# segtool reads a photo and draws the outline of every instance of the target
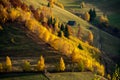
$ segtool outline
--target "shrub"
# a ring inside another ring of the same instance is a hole
[[[8,71],[12,71],[12,64],[11,60],[9,56],[7,56],[6,59],[6,65],[5,63],[6,71],[10,72]]]
[[[38,61],[37,68],[38,71],[44,71],[45,69],[45,65],[43,56],[40,56],[40,60]]]
[[[29,61],[25,60],[23,66],[23,71],[30,71],[31,69],[31,65]]]
[[[60,60],[59,69],[60,71],[64,71],[65,69],[65,64],[63,58],[61,56]]]

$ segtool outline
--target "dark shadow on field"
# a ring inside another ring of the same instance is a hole
[[[7,73],[0,73],[0,79],[10,78],[19,77],[23,77],[23,76],[27,77],[35,75],[42,75],[43,76],[48,80],[50,79],[42,72],[9,72]]]

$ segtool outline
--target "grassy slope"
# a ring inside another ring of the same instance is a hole
[[[44,74],[34,73],[16,73],[18,74],[14,73],[9,73],[11,74],[7,73],[9,74],[1,74],[0,76],[0,80],[34,80],[32,79],[39,80],[50,80],[43,75]]]
[[[120,48],[119,50],[120,42],[119,43],[120,39],[117,38],[109,34],[98,29],[94,27],[93,27],[92,31],[94,34],[94,45],[99,48],[100,45],[102,45],[102,49],[110,55],[108,56],[119,55],[120,55]],[[76,12],[83,11],[84,12],[89,10],[89,8],[95,7],[97,8],[96,10],[97,10],[97,14],[99,15],[103,14],[102,13],[94,4],[88,4],[86,5],[90,7],[88,8],[85,8],[81,10],[80,11],[79,4],[81,0],[68,0],[70,1],[62,0],[58,0],[64,4],[66,9],[70,11],[72,11],[72,10]],[[81,22],[81,20],[79,20],[81,24],[83,27],[84,25],[83,26],[82,23],[87,24],[88,24],[88,23],[84,21],[85,22]],[[117,19],[118,20],[114,19],[118,22],[120,21]],[[103,42],[99,43],[99,41],[100,40]],[[96,1],[98,4],[99,2],[98,0],[98,2]],[[90,23],[89,26],[91,26]],[[115,24],[114,21],[113,23]],[[88,0],[84,0],[86,1]],[[71,17],[70,15],[69,17]]]
[[[69,20],[74,20],[78,22],[76,23],[80,23],[83,28],[83,32],[85,32],[82,34],[86,36],[86,32],[90,29],[87,28],[92,27],[93,27],[92,31],[94,34],[94,45],[97,47],[101,46],[100,45],[100,43],[98,43],[99,39],[100,36],[102,39],[102,41],[101,45],[103,45],[102,48],[103,50],[107,52],[107,53],[111,55],[112,54],[118,55],[120,54],[119,50],[120,51],[119,47],[120,45],[119,40],[120,42],[120,39],[117,38],[108,34],[108,33],[102,31],[96,28],[87,22],[83,20],[80,18],[79,18],[71,13],[67,11],[55,6],[53,9],[53,13],[55,16],[56,17],[61,21],[63,22],[67,22]],[[47,5],[47,1],[45,0],[34,0],[34,2],[27,2],[30,0],[26,0],[26,1],[30,6],[30,4],[34,4],[36,8],[37,7],[40,7],[41,4]],[[78,4],[78,2],[74,2],[79,0],[76,0],[75,1],[73,0],[65,1],[67,0],[62,0],[61,1],[66,3],[64,4],[68,4],[73,5]],[[75,31],[77,31],[77,27],[75,27]],[[101,36],[100,35],[101,33]]]
[[[119,22],[120,16],[119,15],[120,11],[120,9],[119,11],[120,5],[119,7],[120,1],[118,0],[110,0],[112,1],[106,0],[98,0],[100,1],[96,0],[92,0],[94,1],[88,0],[84,0],[85,1],[87,7],[85,8],[80,9],[80,2],[83,1],[83,0],[67,0],[69,1],[63,0],[57,0],[61,2],[65,5],[65,8],[70,11],[75,11],[75,13],[83,13],[87,11],[89,11],[90,8],[96,8],[97,14],[99,16],[105,13],[106,14],[108,15],[109,20],[110,24],[114,26],[115,27],[119,28],[120,29],[119,25],[120,27],[120,20]]]
[[[55,50],[44,42],[43,41],[38,39],[36,35],[32,36],[33,34],[27,30],[22,26],[25,26],[20,23],[15,22],[13,23],[8,23],[4,24],[3,29],[3,31],[0,31],[0,62],[4,62],[6,56],[10,56],[11,57],[14,70],[18,70],[20,69],[21,71],[20,67],[24,60],[29,60],[31,63],[33,67],[36,63],[37,65],[37,60],[39,59],[40,55],[43,55],[45,57],[45,61],[46,65],[57,64],[55,63],[59,62],[59,60],[61,56],[65,59],[65,62],[68,63],[70,62],[70,59],[68,57],[64,56],[61,55],[60,52],[59,52]],[[11,41],[13,37],[14,41],[14,42]]]
[[[63,72],[65,73],[56,73],[48,74],[48,77],[52,80],[89,80],[87,79],[92,80],[96,77],[95,76],[93,73],[89,72],[71,72],[73,73],[67,72]],[[104,78],[100,77],[101,80],[107,80]],[[97,77],[98,77],[98,76],[97,75]]]

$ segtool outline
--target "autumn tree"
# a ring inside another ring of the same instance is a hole
[[[44,71],[45,67],[44,59],[43,56],[40,56],[40,60],[38,61],[37,68],[38,71]]]
[[[108,19],[106,15],[101,15],[99,19],[100,23],[108,23]]]
[[[84,8],[85,6],[85,2],[81,2],[80,4],[80,8]]]
[[[31,65],[29,61],[25,60],[23,66],[23,71],[30,71],[31,69]]]
[[[1,62],[0,64],[0,72],[4,71],[3,70],[3,66]]]
[[[5,23],[8,19],[8,15],[7,8],[4,8],[3,5],[0,4],[0,20],[1,22],[0,23]]]
[[[59,69],[60,71],[64,71],[65,69],[65,64],[63,58],[61,56],[60,60]]]
[[[6,59],[6,70],[9,71],[7,72],[12,71],[12,64],[11,60],[9,56],[7,56]]]
[[[90,21],[90,15],[87,11],[86,13],[85,11],[84,18],[86,21]]]
[[[10,11],[9,15],[11,20],[13,21],[17,19],[20,15],[19,11],[14,8],[11,8]]]
[[[92,45],[94,37],[92,32],[90,30],[88,34],[88,39],[89,43],[91,43]]]

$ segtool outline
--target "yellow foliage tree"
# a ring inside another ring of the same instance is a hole
[[[90,20],[90,14],[87,12],[85,12],[84,17],[85,20],[88,21]]]
[[[40,60],[38,61],[37,68],[38,71],[44,71],[45,67],[44,59],[43,56],[40,56]]]
[[[4,30],[3,29],[3,28],[0,24],[0,31]]]
[[[101,15],[99,19],[100,23],[108,23],[108,20],[107,16]]]
[[[3,8],[3,7],[4,6],[0,5],[0,19],[2,23],[5,23],[7,21],[8,17],[7,8]]]
[[[6,59],[6,69],[7,71],[11,71],[12,69],[12,64],[11,60],[9,56],[7,56]]]
[[[4,71],[3,70],[3,66],[1,62],[0,64],[0,72]]]
[[[84,8],[85,6],[85,2],[81,2],[80,5],[81,8]]]
[[[59,69],[60,71],[64,71],[65,69],[65,64],[63,58],[61,56],[60,60],[60,64]]]
[[[89,43],[93,43],[94,36],[93,35],[91,31],[89,31],[88,36],[88,41]]]
[[[23,66],[23,71],[30,71],[31,70],[31,66],[29,61],[25,60]]]
[[[11,8],[10,11],[9,15],[11,20],[13,21],[19,17],[20,15],[19,11],[14,8]]]

